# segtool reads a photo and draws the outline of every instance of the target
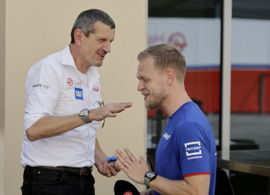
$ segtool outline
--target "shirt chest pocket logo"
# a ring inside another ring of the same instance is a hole
[[[82,100],[83,100],[83,89],[81,88],[74,88],[74,91],[75,99]]]
[[[99,87],[97,86],[95,87],[93,87],[93,91],[95,92],[99,92]]]

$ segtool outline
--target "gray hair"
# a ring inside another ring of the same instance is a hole
[[[84,33],[85,36],[88,37],[90,33],[94,33],[95,32],[94,25],[97,22],[101,22],[104,24],[108,25],[111,29],[115,29],[115,24],[113,20],[108,14],[101,10],[95,9],[90,9],[80,13],[75,22],[72,28],[71,33],[71,43],[75,43],[74,36],[74,31],[77,29],[81,29]]]

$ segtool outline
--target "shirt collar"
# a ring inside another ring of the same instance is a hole
[[[70,48],[68,45],[63,51],[62,53],[61,62],[62,65],[66,65],[71,66],[75,69],[76,69],[76,67],[73,57],[71,53]],[[90,68],[88,70],[87,74],[91,74],[90,75],[95,77],[98,78],[100,77],[99,73],[96,67],[94,66],[90,66]]]
[[[65,65],[74,66],[72,67],[76,68],[74,60],[72,55],[71,54],[69,46],[67,46],[62,52],[61,63],[63,65]]]

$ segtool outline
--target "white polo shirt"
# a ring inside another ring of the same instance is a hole
[[[94,165],[94,151],[95,147],[96,131],[99,127],[99,122],[95,121],[91,123],[80,126],[58,136],[40,139],[33,142],[29,141],[26,135],[26,130],[38,120],[46,115],[63,116],[77,114],[84,108],[93,109],[98,107],[101,101],[100,93],[99,74],[95,67],[91,66],[85,75],[81,73],[77,70],[68,46],[64,50],[50,55],[33,65],[29,70],[26,81],[26,102],[23,132],[24,137],[21,158],[21,162],[23,166],[59,166],[82,167]]]

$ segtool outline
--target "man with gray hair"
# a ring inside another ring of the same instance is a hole
[[[21,156],[21,162],[24,168],[24,178],[22,188],[22,195],[47,195],[51,194],[58,195],[73,195],[77,194],[86,195],[95,195],[94,180],[92,173],[92,166],[95,165],[99,173],[109,177],[116,175],[119,170],[117,167],[110,165],[106,160],[107,157],[101,148],[96,138],[96,132],[99,127],[99,122],[108,117],[116,117],[116,115],[132,105],[132,103],[112,103],[104,105],[101,98],[99,78],[99,74],[96,68],[101,66],[106,55],[111,52],[111,44],[114,39],[115,31],[115,24],[111,17],[103,11],[96,9],[90,9],[81,13],[76,20],[71,32],[71,43],[63,50],[46,57],[32,66],[28,73],[26,83],[26,102],[24,120],[23,134],[24,138]]]

